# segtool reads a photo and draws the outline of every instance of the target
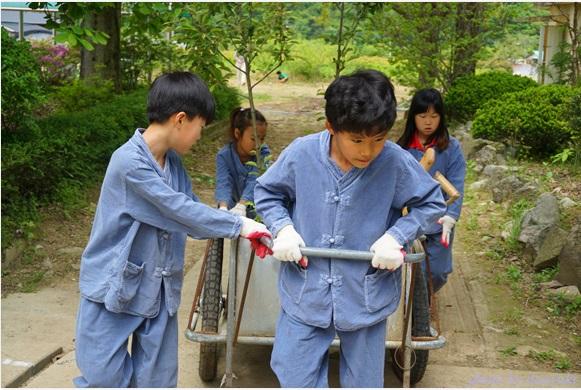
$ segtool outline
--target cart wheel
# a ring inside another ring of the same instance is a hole
[[[412,314],[412,336],[430,336],[429,322],[430,316],[429,311],[428,290],[426,276],[421,267],[417,267],[417,272],[415,272],[415,279]],[[414,364],[410,371],[410,385],[413,386],[423,378],[427,366],[429,354],[429,350],[414,350],[412,353],[412,363]],[[397,377],[403,381],[403,371],[396,362],[395,350],[390,350],[392,361],[392,368]],[[398,349],[397,362],[403,362],[403,350]]]
[[[221,282],[224,239],[214,239],[208,255],[204,287],[202,295],[201,313],[202,319],[202,332],[217,333],[221,308]],[[217,370],[218,354],[218,344],[214,343],[200,343],[199,377],[204,381],[211,381],[215,379]]]

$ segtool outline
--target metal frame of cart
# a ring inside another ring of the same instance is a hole
[[[236,310],[237,298],[236,294],[239,258],[239,245],[244,243],[239,240],[232,240],[230,248],[228,278],[228,289],[226,297],[226,327],[219,327],[218,333],[211,333],[195,330],[200,314],[198,303],[201,293],[201,286],[204,275],[200,275],[200,279],[188,325],[185,335],[188,340],[204,344],[226,344],[226,356],[225,373],[222,380],[222,386],[232,387],[234,375],[233,370],[233,351],[236,343],[259,345],[272,345],[274,341],[274,335],[248,336],[238,334],[240,323],[237,316],[242,310]],[[406,256],[402,272],[402,297],[398,308],[388,321],[401,322],[401,340],[386,340],[385,348],[396,351],[393,354],[394,360],[403,357],[403,364],[396,362],[401,370],[398,375],[402,379],[403,387],[409,387],[419,381],[423,375],[423,370],[415,379],[410,377],[416,358],[416,351],[424,351],[442,348],[446,343],[446,339],[441,335],[434,337],[412,337],[412,326],[413,300],[410,302],[414,286],[411,276],[414,267],[419,271],[414,274],[423,275],[419,263],[424,260],[425,256],[421,242],[417,239],[410,248],[412,253]],[[301,248],[303,255],[317,257],[327,257],[369,261],[373,255],[368,252],[318,248]],[[247,274],[252,270],[253,253],[249,260],[249,268]],[[334,339],[332,346],[339,346],[340,340]],[[243,297],[239,309],[244,307],[245,287]],[[245,288],[248,286],[249,275],[246,276]],[[204,264],[200,273],[206,273]],[[390,325],[388,333],[394,330]],[[209,257],[207,249],[205,260]],[[271,293],[278,294],[277,290]],[[406,318],[405,311],[409,313]],[[427,365],[427,353],[425,357]]]

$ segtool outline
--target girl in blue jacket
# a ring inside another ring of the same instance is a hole
[[[215,198],[220,209],[228,209],[237,215],[246,216],[247,206],[254,202],[254,191],[258,170],[256,166],[247,162],[256,162],[256,138],[252,127],[251,108],[235,108],[231,114],[230,127],[231,141],[220,150],[216,157],[216,181]],[[255,113],[258,141],[261,146],[260,151],[263,161],[266,159],[267,163],[271,153],[269,147],[263,142],[266,136],[268,123],[263,115],[255,109]]]
[[[403,148],[407,149],[419,162],[428,148],[433,147],[436,152],[436,161],[429,171],[432,177],[437,170],[444,175],[455,187],[461,194],[460,198],[448,206],[445,215],[434,224],[426,229],[426,242],[434,291],[441,289],[447,281],[447,277],[452,271],[452,244],[454,237],[454,227],[460,216],[462,206],[466,164],[459,141],[449,135],[445,119],[444,104],[441,94],[435,89],[424,89],[418,91],[413,97],[408,114],[405,131],[397,143]],[[443,197],[447,198],[445,192]]]

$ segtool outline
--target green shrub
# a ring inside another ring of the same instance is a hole
[[[445,100],[447,111],[451,119],[458,121],[467,121],[472,120],[477,110],[490,100],[501,97],[504,93],[515,92],[536,86],[538,84],[530,78],[518,76],[503,72],[489,72],[473,76],[466,76],[458,78],[453,84],[445,96]]]
[[[30,44],[25,41],[18,41],[10,37],[8,33],[2,27],[1,32],[2,60],[1,71],[1,104],[2,108],[1,119],[3,143],[13,138],[30,136],[27,134],[17,134],[28,130],[32,133],[34,129],[32,119],[34,110],[44,98],[44,89],[41,79],[40,67],[32,54]]]
[[[80,80],[76,80],[70,84],[65,85],[55,88],[53,93],[49,97],[51,105],[53,105],[55,110],[59,112],[76,112],[94,107],[99,104],[104,103],[113,99],[115,95],[112,81],[100,81],[100,82]]]
[[[570,87],[555,85],[547,85],[507,94],[501,98],[490,101],[477,111],[472,128],[473,136],[512,144],[517,147],[522,155],[542,158],[550,156],[564,148],[571,139],[572,132],[568,118],[569,105],[574,92]]]
[[[211,91],[215,99],[216,103],[216,119],[227,119],[232,111],[235,107],[239,107],[241,104],[240,94],[236,88],[231,87],[224,85],[218,85],[211,88]]]

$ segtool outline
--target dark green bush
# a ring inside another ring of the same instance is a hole
[[[581,142],[581,88],[576,88],[570,104],[569,111],[570,123],[572,131],[572,137],[575,144],[579,146]]]
[[[237,89],[224,85],[218,85],[210,89],[211,90],[216,102],[216,119],[227,119],[234,108],[240,106],[240,95]]]
[[[65,112],[76,112],[94,107],[99,104],[109,101],[115,97],[114,90],[113,81],[102,81],[98,82],[92,81],[76,80],[70,84],[56,87],[49,97],[51,104],[56,111]]]
[[[465,122],[473,119],[477,110],[490,100],[501,97],[504,93],[515,92],[536,86],[538,84],[531,79],[526,77],[517,76],[504,72],[488,72],[479,75],[459,77],[453,84],[445,96],[446,109],[451,119]]]
[[[501,98],[490,101],[477,111],[472,128],[473,136],[514,144],[522,154],[534,157],[548,157],[563,149],[571,139],[572,131],[568,115],[574,91],[571,87],[556,85],[547,85],[507,94]]]
[[[37,205],[55,201],[61,201],[57,197],[94,182],[102,175],[113,151],[130,137],[136,128],[147,125],[146,110],[146,91],[142,90],[132,94],[118,97],[109,102],[84,111],[57,114],[37,121],[39,131],[36,138],[22,142],[2,143],[2,247],[9,245],[15,231],[32,219],[35,214]]]
[[[33,133],[32,112],[44,98],[44,89],[41,79],[40,67],[32,54],[30,44],[25,41],[18,41],[10,37],[8,33],[2,27],[1,32],[2,59],[1,72],[1,104],[2,108],[1,119],[3,142],[12,138],[21,136],[26,138],[27,134],[17,134],[27,130]]]

